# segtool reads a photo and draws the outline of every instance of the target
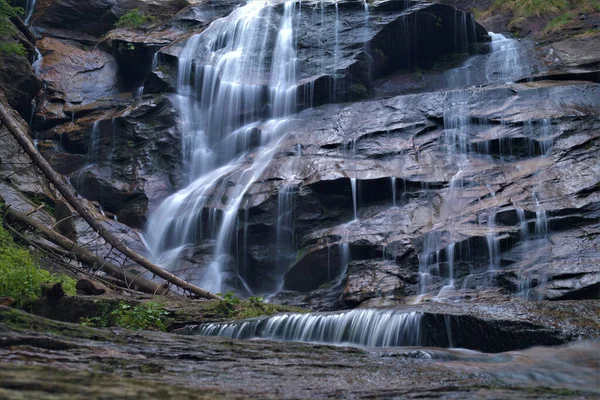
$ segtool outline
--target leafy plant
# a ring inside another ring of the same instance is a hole
[[[15,55],[26,56],[27,52],[23,45],[21,43],[13,42],[0,42],[0,55]]]
[[[217,310],[219,313],[226,317],[242,319],[274,314],[278,311],[274,306],[266,303],[262,297],[251,297],[247,300],[243,300],[237,297],[234,292],[230,292],[223,294],[219,294],[222,298],[219,303]]]
[[[22,14],[25,11],[20,7],[13,7],[5,0],[0,0],[0,55],[13,55],[13,54],[25,56],[27,53],[23,45],[15,41],[11,36],[15,33],[15,29],[13,25],[10,21],[10,19]]]
[[[155,21],[155,17],[144,14],[140,10],[136,8],[126,13],[120,17],[116,24],[117,28],[138,28],[148,23],[151,23]]]
[[[120,303],[118,308],[111,313],[115,318],[115,325],[128,329],[135,330],[153,330],[166,331],[166,327],[165,323],[168,312],[154,302],[149,302],[144,304],[132,307],[131,305],[124,303]]]
[[[121,43],[118,45],[118,49],[119,53],[123,53],[133,51],[135,50],[135,44],[131,43]]]
[[[113,311],[107,310],[101,312],[98,316],[81,319],[80,323],[86,326],[99,327],[118,326],[126,329],[135,330],[153,330],[166,331],[166,321],[168,312],[158,304],[153,302],[133,306],[121,301]]]
[[[0,225],[0,297],[12,297],[17,307],[22,307],[42,295],[40,285],[43,283],[62,283],[63,289],[68,295],[74,295],[76,292],[75,286],[76,284],[75,280],[67,276],[53,274],[46,270],[39,268],[37,261],[34,257],[27,249],[16,244],[8,232]]]

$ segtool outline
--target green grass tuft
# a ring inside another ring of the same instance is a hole
[[[559,16],[551,20],[545,28],[544,31],[545,33],[555,32],[561,29],[573,21],[573,16],[571,13],[567,13]]]
[[[562,13],[570,8],[570,2],[567,0],[496,0],[493,6],[493,9],[504,11],[510,11],[514,13],[515,17],[530,17],[535,16],[539,17],[556,15]]]
[[[154,17],[143,13],[137,8],[126,13],[120,17],[116,24],[117,28],[138,28],[146,24],[151,23],[155,21]]]
[[[111,310],[106,309],[96,317],[84,318],[80,321],[83,326],[100,327],[118,326],[126,329],[135,330],[151,330],[166,331],[166,322],[168,312],[162,307],[156,303],[150,302],[134,306],[121,301],[115,310]]]
[[[251,297],[247,300],[243,300],[235,296],[234,292],[229,292],[221,295],[222,297],[217,308],[218,313],[227,318],[242,319],[272,315],[280,311],[276,306],[266,303],[262,297]]]
[[[26,249],[16,244],[8,232],[0,225],[0,297],[12,297],[16,306],[21,307],[41,296],[41,291],[40,284],[47,282],[52,283],[61,282],[64,290],[69,295],[74,295],[76,292],[75,286],[76,284],[75,280],[69,277],[52,274],[50,272],[40,268],[38,263],[34,256]]]

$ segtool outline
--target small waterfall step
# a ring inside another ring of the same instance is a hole
[[[202,336],[219,336],[240,339],[259,338],[263,339],[319,343],[344,344],[372,347],[411,346],[421,345],[421,331],[420,324],[423,314],[416,312],[401,312],[394,310],[375,310],[368,309],[337,313],[293,314],[285,314],[221,324],[207,324],[198,326],[195,333]]]
[[[364,348],[377,348],[409,346],[451,347],[464,348],[493,353],[521,349],[538,345],[556,345],[565,343],[568,339],[552,326],[552,320],[533,324],[528,318],[530,312],[520,302],[500,305],[472,304],[465,306],[451,306],[438,303],[394,309],[360,309],[323,313],[288,313],[229,322],[215,323],[188,326],[178,331],[179,335],[218,336],[233,339],[259,339],[353,346]]]

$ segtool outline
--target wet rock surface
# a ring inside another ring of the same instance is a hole
[[[499,81],[486,70],[494,60],[483,29],[468,15],[438,4],[386,1],[369,5],[368,15],[362,2],[350,1],[323,4],[303,1],[298,26],[299,108],[306,107],[306,88],[312,90],[313,104],[372,96],[373,100],[349,105],[328,105],[305,111],[289,122],[274,159],[246,195],[247,209],[238,213],[249,225],[234,232],[241,262],[228,262],[228,285],[240,291],[271,294],[282,283],[287,292],[274,301],[308,304],[317,309],[349,308],[366,302],[407,303],[420,299],[478,299],[477,288],[485,288],[484,298],[513,296],[531,299],[598,298],[597,184],[599,175],[593,157],[597,143],[597,85],[585,81],[595,81],[593,39],[566,34],[552,40],[554,59],[524,40],[517,52],[522,84],[451,91],[447,89]],[[45,58],[39,67],[47,88],[38,99],[34,127],[43,153],[83,196],[99,204],[103,213],[143,251],[139,235],[129,228],[142,228],[152,211],[184,182],[179,118],[175,96],[139,94],[173,91],[177,79],[174,65],[190,35],[204,31],[214,19],[231,14],[237,2],[200,1],[194,4],[137,2],[112,2],[106,19],[76,33],[57,23],[71,8],[80,13],[102,5],[98,2],[83,6],[62,1],[40,2],[32,22],[43,36],[37,43]],[[203,277],[215,246],[213,237],[188,246],[178,271],[194,280]],[[222,182],[225,192],[207,205],[198,219],[204,231],[213,230],[242,171],[253,160],[253,154]],[[108,23],[133,6],[156,16],[176,14],[166,23],[134,30],[115,29]],[[285,228],[293,240],[283,252],[272,247],[279,242],[278,211],[283,182],[293,190],[295,224]],[[468,152],[469,164],[464,168],[449,156],[461,126],[468,126],[469,137],[459,150]],[[282,6],[276,5],[267,29],[272,39],[281,19]],[[452,1],[450,5],[465,10],[490,7],[487,2]],[[257,144],[268,123],[260,124],[250,133]],[[338,19],[338,35],[324,35],[324,30],[335,26]],[[458,199],[452,188],[458,183],[463,187]],[[451,268],[455,285],[447,285]],[[411,23],[427,28],[413,32]],[[101,40],[92,36],[110,30]],[[427,282],[419,275],[429,268]],[[578,41],[578,45],[560,44],[564,41]],[[196,62],[204,62],[200,51]]]
[[[380,265],[405,271],[395,287],[382,290],[391,298],[404,303],[423,290],[413,277],[418,273],[422,252],[440,252],[438,279],[426,291],[438,292],[447,281],[449,260],[443,249],[455,242],[456,250],[452,260],[456,276],[455,291],[443,296],[467,297],[470,290],[483,287],[499,288],[501,293],[532,298],[588,298],[597,298],[597,194],[598,174],[593,156],[599,127],[597,117],[577,111],[597,107],[598,85],[590,83],[541,82],[501,87],[397,97],[392,99],[341,106],[326,106],[305,111],[288,126],[289,136],[280,145],[278,154],[250,193],[249,231],[275,233],[277,221],[273,208],[276,183],[294,177],[301,182],[296,195],[295,236],[299,251],[285,275],[286,289],[308,292],[335,280],[343,271],[344,244],[349,258],[359,263],[366,272],[371,265],[373,277],[349,270],[344,294],[366,292],[365,298],[382,295]],[[466,144],[470,162],[461,169],[448,158],[448,131],[442,124],[459,104],[472,131]],[[457,199],[450,188],[459,169],[461,178],[468,186]],[[356,196],[358,219],[354,220],[351,178],[357,181]],[[539,209],[545,210],[545,233],[540,237]],[[490,255],[490,232],[498,248],[497,260]],[[290,160],[287,155],[299,146],[303,153]],[[432,238],[439,243],[437,248],[425,250]],[[218,209],[222,206],[216,201],[208,206]],[[348,301],[355,306],[360,296]],[[489,226],[490,217],[494,222],[493,231]],[[498,266],[490,270],[491,261]]]
[[[305,108],[325,103],[357,100],[369,96],[372,92],[373,80],[400,70],[428,69],[443,57],[451,54],[474,53],[480,43],[488,41],[487,32],[469,16],[444,5],[413,1],[402,2],[386,1],[372,4],[367,15],[363,3],[351,1],[327,2],[313,1],[303,2],[297,23],[298,35],[297,41],[298,107]],[[159,51],[160,65],[151,75],[152,80],[164,81],[161,90],[175,90],[168,76],[164,76],[164,71],[173,68],[183,51],[187,38],[175,42]],[[275,41],[281,16],[272,14],[281,14],[280,5],[276,5],[273,12],[265,16],[265,42]],[[211,56],[210,49],[199,49],[193,56],[194,63],[200,65],[207,64]],[[265,85],[269,78],[266,74],[249,77],[244,84]],[[236,19],[236,13],[223,20]],[[270,54],[265,60],[271,61]]]
[[[188,398],[294,398],[365,397],[392,398],[400,396],[418,396],[422,398],[457,395],[463,398],[495,398],[500,397],[545,398],[565,395],[571,398],[591,398],[596,390],[593,373],[598,366],[596,343],[588,342],[554,349],[538,348],[523,352],[503,353],[496,357],[478,353],[425,348],[362,350],[342,347],[262,341],[241,341],[219,338],[202,338],[153,332],[133,332],[120,329],[97,329],[47,320],[2,307],[0,311],[0,354],[4,361],[0,370],[0,394],[7,396],[40,396],[60,398],[117,394],[123,398],[136,398],[145,393],[154,397],[184,396]],[[559,374],[552,368],[564,366]]]
[[[192,3],[185,0],[156,1],[152,0],[93,0],[84,4],[73,0],[43,0],[37,2],[31,21],[32,25],[48,28],[62,28],[67,27],[72,30],[98,37],[111,30],[120,17],[133,9],[137,9],[146,14],[162,18],[168,17]]]
[[[90,49],[85,45],[69,40],[57,39],[48,37],[36,42],[43,56],[40,67],[40,77],[47,87],[37,100],[36,115],[33,125],[38,129],[47,129],[59,124],[73,120],[74,116],[69,106],[89,104],[104,98],[109,98],[115,96],[119,93],[119,84],[117,75],[118,67],[116,61],[108,54],[97,49]]]
[[[22,45],[25,51],[25,55],[21,55],[3,51],[0,55],[0,86],[10,105],[18,111],[22,117],[29,119],[31,115],[31,103],[42,87],[42,83],[35,74],[30,62],[36,58],[34,43],[35,45],[35,38],[31,32],[19,18],[12,21],[8,21],[7,28],[11,34],[5,38],[12,40]]]

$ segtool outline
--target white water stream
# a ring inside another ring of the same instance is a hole
[[[212,261],[204,273],[194,278],[208,291],[219,292],[227,285],[225,280],[239,273],[236,257],[231,252],[239,210],[247,208],[247,191],[260,177],[275,154],[279,141],[284,137],[287,118],[296,110],[296,55],[293,26],[299,3],[286,0],[279,28],[275,33],[267,29],[274,6],[268,2],[254,1],[235,10],[229,18],[215,21],[206,31],[189,39],[180,57],[176,100],[181,116],[183,135],[183,155],[189,185],[164,201],[157,211],[151,216],[144,239],[158,263],[174,270],[181,250],[211,236],[214,240]],[[272,34],[276,36],[274,49],[268,49]],[[266,123],[258,122],[266,113],[270,118]],[[265,110],[265,92],[271,109]],[[204,211],[209,208],[208,219]]]
[[[470,87],[466,89],[459,89],[448,93],[444,115],[445,143],[449,165],[453,165],[458,171],[450,181],[441,216],[446,219],[444,234],[434,230],[426,236],[422,252],[419,257],[420,293],[418,300],[429,294],[434,296],[433,300],[448,300],[454,286],[456,257],[456,236],[454,230],[454,218],[461,215],[461,211],[466,205],[461,197],[465,187],[462,174],[470,167],[470,141],[476,126],[469,119],[468,107],[480,93],[477,87]],[[486,75],[489,84],[508,84],[531,73],[531,69],[521,56],[522,49],[520,43],[503,35],[490,32],[491,40],[491,52],[486,64]],[[489,261],[487,270],[491,275],[500,269],[500,242],[496,232],[496,214],[499,208],[494,205],[485,221],[488,230],[485,236]],[[469,71],[473,58],[466,61],[464,66],[446,72],[446,77],[450,87],[468,86],[470,82]],[[546,213],[535,197],[536,207],[536,217],[535,230],[537,239],[544,238],[547,233]],[[528,227],[523,209],[517,209],[522,240],[528,241]],[[551,140],[540,142],[542,155],[547,155],[552,144]],[[525,133],[529,138],[537,127],[525,126]],[[534,157],[537,153],[531,140],[528,156]],[[546,120],[540,128],[550,130],[551,124]],[[437,281],[441,288],[435,291],[431,285]],[[495,199],[495,192],[490,187],[491,199]],[[489,148],[478,150],[489,155]],[[551,136],[551,132],[545,132],[543,136]],[[470,278],[466,277],[464,287]]]

